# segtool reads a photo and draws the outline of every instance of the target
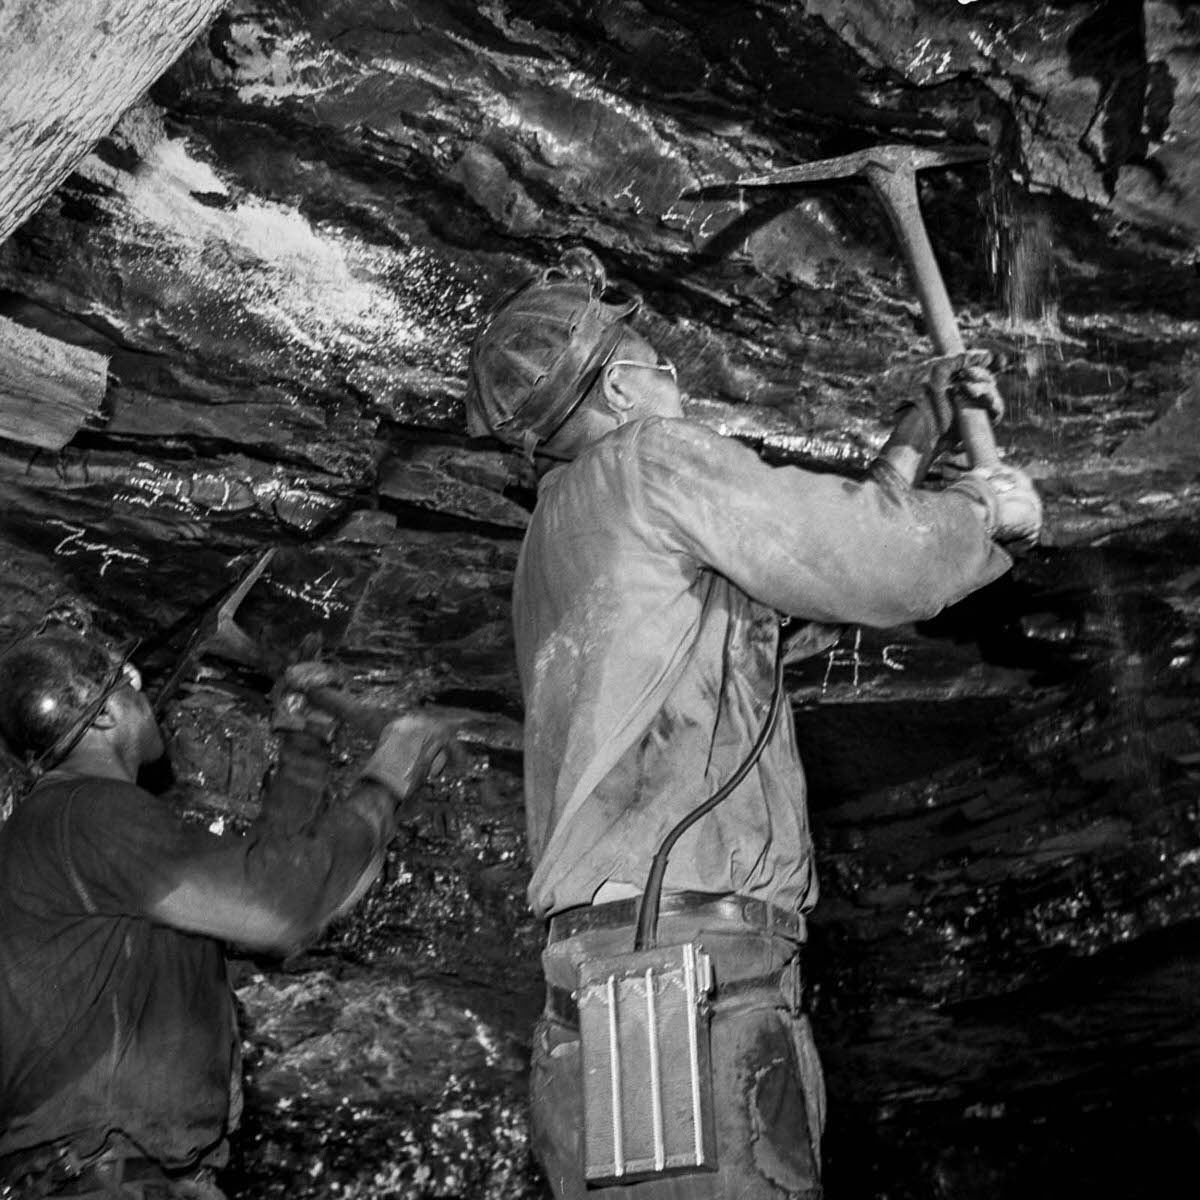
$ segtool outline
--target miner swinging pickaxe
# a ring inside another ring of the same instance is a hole
[[[917,291],[933,346],[940,356],[962,355],[965,351],[953,311],[921,214],[915,179],[917,170],[987,159],[985,146],[918,147],[889,143],[835,158],[797,165],[760,175],[741,177],[724,187],[768,187],[808,183],[855,176],[865,176],[882,202],[899,239],[902,252]],[[973,468],[995,467],[1000,461],[988,413],[984,408],[962,405],[957,412],[958,429]]]

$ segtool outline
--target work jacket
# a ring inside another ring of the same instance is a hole
[[[219,835],[178,820],[164,801],[124,781],[52,772],[22,800],[0,832],[0,1184],[47,1165],[85,1162],[106,1146],[173,1167],[222,1161],[223,1138],[235,1122],[239,1091],[239,1043],[223,942],[280,951],[299,945],[364,888],[378,869],[393,820],[343,802],[295,829],[271,810],[245,836]],[[385,794],[372,800],[376,808],[392,806]]]
[[[826,623],[891,627],[930,616],[1005,572],[1012,560],[985,535],[982,512],[966,492],[911,490],[885,472],[861,481],[789,467],[771,468],[744,446],[687,420],[654,417],[624,425],[544,477],[518,562],[513,597],[516,650],[525,703],[525,795],[529,846],[534,868],[528,900],[541,916],[592,902],[605,883],[603,896],[641,892],[653,854],[667,831],[734,773],[751,747],[769,708],[781,614]],[[803,778],[787,704],[758,763],[730,798],[686,832],[670,855],[666,889],[738,893],[804,911],[817,898]]]

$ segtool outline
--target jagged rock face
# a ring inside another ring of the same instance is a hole
[[[521,457],[467,436],[461,407],[468,342],[493,298],[576,242],[596,248],[617,287],[643,294],[642,328],[678,363],[691,414],[783,461],[854,471],[878,448],[895,404],[918,380],[931,348],[888,221],[866,184],[844,181],[783,191],[683,192],[881,142],[988,143],[992,162],[926,173],[922,206],[967,340],[996,350],[1008,407],[1001,448],[1038,478],[1048,509],[1045,545],[996,590],[925,628],[856,634],[788,676],[808,766],[825,883],[811,953],[814,1017],[830,1071],[830,1195],[1038,1195],[1063,1188],[1132,1196],[1154,1172],[1118,1162],[1112,1130],[1133,1118],[1167,1164],[1194,1149],[1197,770],[1197,274],[1200,17],[1189,4],[810,0],[806,4],[238,2],[221,16],[42,209],[0,248],[0,314],[111,358],[104,411],[58,456],[0,443],[5,605],[13,629],[55,593],[82,595],[113,634],[149,638],[192,614],[263,546],[278,553],[240,615],[264,649],[258,665],[207,659],[166,716],[176,762],[170,795],[193,817],[236,825],[252,814],[273,746],[266,722],[268,675],[303,644],[343,663],[358,697],[375,705],[434,701],[476,709],[492,723],[471,766],[435,786],[367,910],[286,969],[244,961],[238,974],[252,1067],[242,1195],[542,1195],[523,1146],[523,1040],[537,1002],[537,931],[524,913],[517,686],[509,641],[508,587],[534,484]],[[150,644],[147,677],[162,679],[172,648]]]

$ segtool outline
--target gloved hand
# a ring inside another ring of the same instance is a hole
[[[342,673],[339,668],[331,664],[318,661],[301,661],[289,666],[283,677],[283,685],[287,690],[306,692],[319,688],[340,686],[342,682]]]
[[[973,350],[933,360],[924,386],[915,398],[907,401],[896,410],[896,425],[878,457],[905,486],[915,486],[923,480],[931,463],[953,439],[957,406],[984,406],[993,420],[1000,420],[1004,406],[993,376],[987,365],[993,356],[986,350]]]
[[[338,686],[342,680],[338,669],[329,664],[313,661],[296,663],[289,667],[273,689],[274,702],[271,721],[272,730],[283,732],[309,732],[328,740],[337,724],[336,716],[308,702],[307,693],[313,689]]]
[[[928,378],[920,394],[899,407],[896,414],[898,423],[916,408],[925,419],[927,444],[931,449],[953,432],[957,407],[985,407],[993,423],[1000,421],[1004,413],[1004,404],[994,377],[989,367],[993,357],[989,350],[976,349],[931,360]]]
[[[1029,477],[1018,468],[1001,464],[987,468],[977,468],[968,471],[948,489],[964,491],[984,509],[985,528],[990,537],[1016,553],[1023,553],[1037,544],[1043,521],[1042,503]]]
[[[452,722],[415,711],[395,719],[384,728],[371,755],[361,773],[361,777],[381,783],[401,799],[410,795],[432,774],[436,774],[453,752],[456,727]]]
[[[991,351],[984,349],[973,349],[957,355],[950,355],[932,361],[927,389],[945,394],[953,411],[961,407],[985,408],[992,423],[999,423],[1004,418],[1005,408],[995,377],[990,368],[994,357]]]

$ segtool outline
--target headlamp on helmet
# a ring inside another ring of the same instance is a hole
[[[97,718],[107,699],[125,679],[125,664],[136,645],[119,652],[111,650],[94,634],[89,616],[78,605],[57,605],[0,651],[0,733],[11,752],[35,773],[61,762]]]

